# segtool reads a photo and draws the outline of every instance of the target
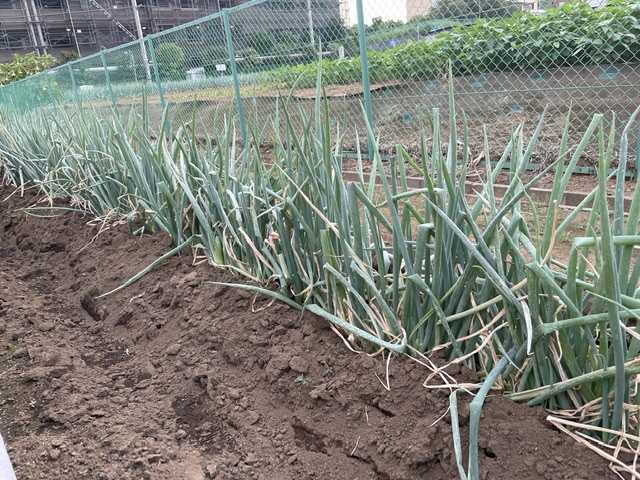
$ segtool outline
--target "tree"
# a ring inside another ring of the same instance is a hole
[[[15,54],[12,60],[7,63],[0,64],[0,85],[4,85],[22,79],[53,67],[56,63],[56,59],[52,56],[47,54],[41,55],[34,52],[26,54]]]
[[[146,72],[141,58],[132,51],[127,50],[118,52],[114,55],[111,56],[112,59],[110,63],[117,67],[116,71],[110,74],[111,80],[114,82],[132,82],[145,78]]]
[[[186,59],[184,51],[181,47],[174,43],[161,43],[156,51],[156,55],[158,64],[158,70],[160,78],[164,80],[184,80],[186,72]]]
[[[228,61],[228,52],[225,44],[203,44],[198,47],[200,48],[192,48],[187,51],[188,59],[188,65],[192,65],[198,67],[203,67],[207,76],[214,76],[219,74],[216,69],[216,65],[222,64],[227,65]]]
[[[249,47],[253,49],[260,55],[269,55],[274,53],[276,41],[273,35],[269,32],[256,32],[251,38],[250,42]]]
[[[431,11],[431,18],[446,18],[469,19],[492,17],[502,17],[509,16],[516,12],[519,8],[515,2],[508,0],[439,0]]]
[[[337,18],[327,20],[321,25],[316,28],[316,34],[325,46],[326,45],[332,42],[339,42],[341,41],[350,34],[342,19]]]

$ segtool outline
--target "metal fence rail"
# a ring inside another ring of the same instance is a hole
[[[377,0],[251,0],[215,14],[55,68],[0,88],[0,107],[20,113],[50,107],[90,108],[107,114],[141,111],[145,101],[152,123],[158,124],[164,111],[174,126],[196,119],[203,134],[215,134],[219,129],[234,126],[243,140],[252,134],[268,145],[285,120],[275,113],[286,106],[292,124],[302,129],[301,113],[312,110],[317,98],[315,86],[319,71],[335,129],[346,145],[355,147],[356,138],[366,138],[366,117],[386,149],[398,143],[417,149],[423,132],[428,132],[432,108],[440,107],[444,118],[448,107],[448,67],[452,68],[457,105],[465,114],[472,145],[483,148],[483,125],[488,127],[490,143],[505,144],[515,124],[525,121],[525,127],[533,130],[537,117],[547,108],[548,123],[541,146],[553,151],[563,114],[571,107],[577,128],[593,113],[615,114],[621,124],[640,102],[640,4],[625,0],[614,0],[600,6],[578,1],[556,8],[543,9],[537,0],[519,2],[504,0]]]

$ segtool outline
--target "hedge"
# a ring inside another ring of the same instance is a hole
[[[593,9],[583,1],[569,3],[561,7],[550,9],[541,15],[519,12],[509,17],[496,19],[479,19],[470,25],[457,27],[450,31],[439,34],[430,41],[414,41],[380,52],[369,52],[371,79],[375,82],[390,80],[424,80],[440,77],[451,59],[455,75],[476,74],[493,71],[546,70],[551,67],[561,67],[575,65],[614,64],[638,61],[640,53],[640,3],[624,0],[612,0],[605,8]],[[346,84],[359,81],[361,73],[359,57],[344,59],[325,59],[308,64],[282,67],[269,73],[272,81],[289,86],[310,87],[316,84],[318,64],[322,66],[324,84]]]

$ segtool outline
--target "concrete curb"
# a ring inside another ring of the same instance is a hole
[[[589,192],[565,191],[560,206],[567,207],[575,207],[581,203],[586,197]],[[552,192],[551,189],[537,188],[531,188],[527,191],[531,197],[536,200],[543,203],[548,202]],[[466,181],[466,193],[472,195],[481,191],[483,187],[483,183],[472,182]],[[424,185],[424,180],[419,177],[407,177],[407,183],[410,188],[422,188]],[[498,184],[494,184],[494,191],[497,198],[501,198],[507,190],[508,185]],[[359,178],[358,173],[354,171],[343,171],[343,177],[349,181],[357,181]],[[631,202],[631,198],[625,197],[624,206],[626,212],[628,212]],[[613,206],[614,197],[609,194],[608,198],[610,206]],[[369,174],[364,173],[364,177],[367,182],[370,178]],[[376,183],[381,184],[379,178],[377,178]]]

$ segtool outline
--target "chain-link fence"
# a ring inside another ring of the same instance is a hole
[[[542,134],[542,156],[558,147],[564,114],[571,108],[574,119],[571,126],[578,131],[595,112],[614,116],[621,125],[640,102],[640,3],[624,0],[597,3],[581,1],[555,6],[536,0],[251,0],[211,15],[122,46],[95,54],[0,88],[0,104],[20,112],[57,105],[101,110],[106,114],[140,110],[145,102],[152,124],[158,125],[163,115],[175,126],[196,119],[201,135],[214,135],[223,128],[236,128],[240,137],[254,136],[267,146],[286,124],[302,129],[304,112],[311,112],[316,104],[318,78],[322,79],[323,97],[331,109],[331,121],[346,146],[356,148],[356,138],[365,138],[367,117],[384,147],[391,150],[397,142],[416,149],[425,131],[428,136],[432,109],[439,106],[445,118],[448,105],[448,69],[451,73],[461,123],[466,120],[471,145],[483,149],[483,125],[488,127],[490,144],[505,145],[515,125],[523,121],[526,129],[532,130],[540,114],[547,108],[547,125]]]

